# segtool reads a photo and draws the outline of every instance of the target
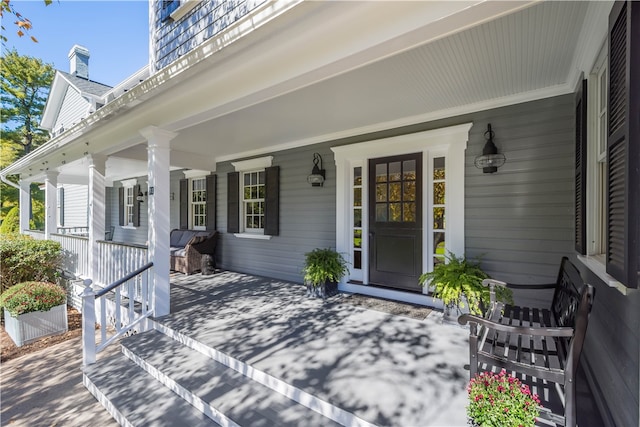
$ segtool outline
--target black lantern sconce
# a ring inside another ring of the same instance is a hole
[[[139,191],[139,192],[136,198],[137,202],[142,203],[144,202],[148,193],[146,192]]]
[[[477,168],[483,170],[483,173],[493,173],[497,172],[498,168],[505,164],[506,158],[503,154],[498,153],[497,148],[493,141],[494,133],[491,128],[491,124],[488,124],[488,129],[484,134],[487,141],[483,149],[482,155],[476,157],[474,163]]]
[[[311,184],[311,185],[315,187],[322,187],[326,177],[325,171],[322,167],[322,158],[319,153],[314,153],[313,158],[313,163],[314,165],[311,174],[307,178],[307,182]]]

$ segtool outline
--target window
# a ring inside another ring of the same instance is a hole
[[[122,187],[120,187],[118,191],[119,199],[119,225],[125,227],[140,227],[140,215],[139,202],[137,201],[137,197],[141,190],[135,179],[122,181]]]
[[[433,213],[433,261],[434,265],[445,262],[445,229],[446,225],[445,216],[445,184],[446,180],[445,169],[445,157],[437,157],[433,159],[433,175],[432,179],[433,191],[432,197],[433,197],[432,209]]]
[[[353,167],[353,207],[352,205],[353,213],[353,268],[357,270],[362,270],[362,237],[363,225],[362,221],[363,201],[363,191],[362,166]]]
[[[206,225],[207,207],[206,203],[207,199],[206,178],[198,178],[196,179],[192,179],[191,184],[191,221],[193,229],[205,229]]]
[[[216,230],[216,209],[217,187],[217,176],[206,171],[200,170],[188,170],[184,172],[185,178],[181,179],[179,185],[179,204],[180,202],[179,227],[182,229]]]
[[[64,215],[64,187],[59,187],[58,189],[57,204],[57,208],[58,214],[57,213],[58,222],[58,226],[63,228],[65,220]]]
[[[178,0],[163,0],[161,3],[161,21],[163,21],[167,20],[171,18],[171,14],[180,6],[180,1]]]
[[[244,232],[264,232],[264,226],[265,189],[265,171],[252,171],[243,173],[243,185],[242,189],[243,199]]]
[[[592,125],[588,143],[589,151],[583,150],[584,143],[576,143],[576,159],[587,156],[588,169],[585,173],[588,179],[589,194],[595,194],[591,199],[577,196],[583,194],[584,180],[578,179],[581,174],[576,173],[576,244],[579,240],[580,223],[587,219],[588,245],[576,246],[580,254],[592,255],[578,258],[607,284],[626,294],[628,289],[640,287],[640,247],[637,242],[640,238],[640,226],[637,220],[640,215],[640,203],[637,195],[640,190],[640,123],[635,119],[640,113],[640,97],[636,88],[639,74],[637,50],[632,49],[640,20],[639,9],[633,9],[633,2],[615,2],[609,17],[608,44],[600,55],[589,78],[590,95],[589,108],[589,121]],[[576,126],[577,136],[581,133]]]
[[[232,163],[236,171],[228,174],[227,231],[241,238],[255,238],[268,239],[272,236],[279,234],[279,166],[271,166],[273,157],[265,157]]]
[[[125,212],[125,224],[123,225],[133,226],[134,211],[134,206],[135,198],[133,190],[133,187],[125,187],[125,202],[124,206]]]

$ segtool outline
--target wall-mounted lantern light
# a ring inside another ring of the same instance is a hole
[[[326,178],[325,171],[322,167],[322,159],[319,153],[314,153],[313,158],[313,163],[314,165],[311,174],[307,178],[307,182],[311,184],[311,185],[315,187],[322,186]]]
[[[482,155],[476,157],[474,163],[476,167],[483,170],[483,173],[495,173],[499,167],[503,166],[507,158],[502,154],[498,153],[497,148],[493,141],[494,133],[491,128],[491,124],[488,124],[488,129],[484,134],[487,141],[483,149]]]
[[[144,202],[146,198],[147,194],[147,192],[143,193],[142,191],[139,191],[138,196],[137,194],[136,200],[140,203]]]

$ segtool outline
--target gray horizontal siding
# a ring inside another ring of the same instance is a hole
[[[302,283],[301,271],[305,253],[317,247],[335,247],[335,164],[328,143],[320,146],[290,150],[274,154],[273,165],[280,166],[280,236],[274,236],[269,240],[242,239],[226,232],[227,222],[226,202],[227,198],[227,173],[234,170],[230,163],[218,163],[218,228],[222,232],[219,250],[220,265],[224,268]],[[322,154],[324,166],[327,170],[327,180],[324,187],[312,187],[306,180],[312,169],[313,151]]]
[[[88,186],[84,185],[64,184],[64,227],[88,227]]]
[[[107,231],[112,225],[114,228],[114,235],[113,240],[119,242],[134,243],[132,244],[146,245],[148,240],[148,212],[147,214],[148,201],[146,200],[140,205],[140,226],[135,228],[119,226],[119,198],[118,189],[123,186],[117,181],[111,190],[107,192],[108,200],[106,204],[109,209],[109,213],[105,217]],[[143,193],[148,190],[146,181],[148,177],[139,177],[138,182]]]
[[[633,426],[640,425],[640,327],[640,292],[633,291],[628,295],[623,295],[618,291],[606,285],[579,262],[577,262],[586,281],[596,287],[596,294],[585,343],[585,359],[587,368],[595,378],[597,388],[606,401],[607,411],[615,426]]]
[[[248,14],[267,0],[202,0],[184,17],[175,22],[170,20],[161,22],[161,10],[162,2],[153,2],[154,12],[155,31],[153,36],[155,41],[155,69],[161,69],[198,46],[208,39],[221,32],[240,19]]]
[[[78,91],[72,87],[68,87],[63,100],[61,104],[61,108],[53,128],[55,130],[59,129],[63,125],[65,129],[69,129],[73,125],[80,122],[80,121],[85,115],[89,106],[88,101],[82,97]]]

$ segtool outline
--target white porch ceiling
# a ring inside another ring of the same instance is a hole
[[[91,123],[71,136],[48,154],[49,166],[88,152],[111,156],[107,164],[108,179],[145,175],[146,144],[138,130],[153,125],[179,133],[172,143],[172,167],[214,170],[216,162],[457,115],[573,91],[585,56],[595,55],[606,30],[592,24],[604,21],[610,2],[472,2],[304,2],[290,9],[276,20],[221,48],[223,41],[196,53],[192,60],[170,66],[113,102],[97,112]],[[80,179],[86,169],[60,166],[60,182]],[[117,164],[117,159],[131,159]]]
[[[573,91],[574,57],[588,5],[584,2],[545,2],[498,19],[317,83],[298,90],[182,130],[174,144],[184,150],[198,152],[210,152],[218,158],[232,158],[240,153],[253,154],[272,146],[327,140],[350,133],[413,122],[459,111],[510,102],[520,97],[543,97],[548,93]]]

